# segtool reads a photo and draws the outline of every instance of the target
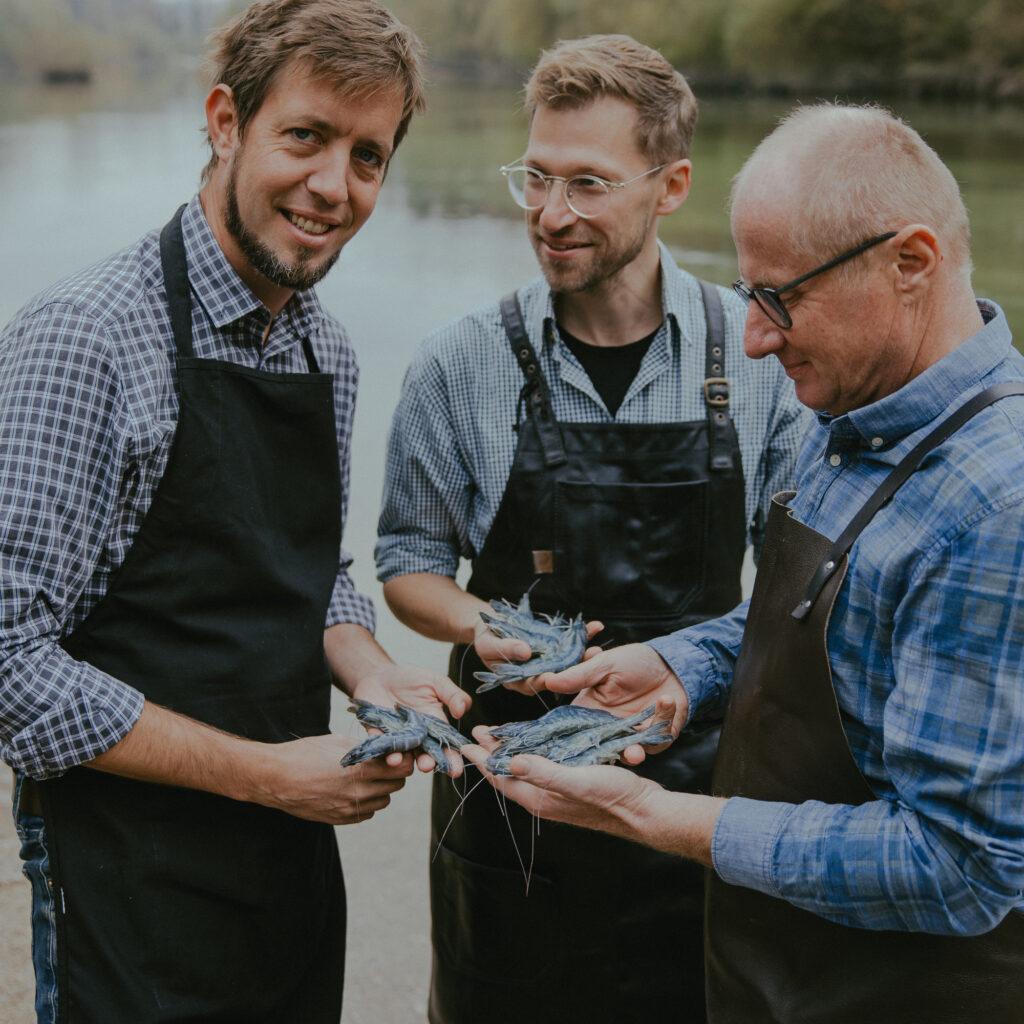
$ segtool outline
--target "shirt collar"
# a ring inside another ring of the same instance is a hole
[[[851,441],[870,450],[885,450],[938,418],[957,404],[957,400],[969,390],[976,390],[982,379],[1007,357],[1012,347],[1011,333],[1004,312],[990,300],[978,300],[978,306],[985,323],[981,329],[942,359],[928,368],[897,391],[873,403],[837,417],[819,414],[819,421],[830,430],[835,447],[848,447]]]
[[[182,225],[189,280],[193,290],[213,324],[219,329],[252,313],[258,313],[264,323],[269,321],[269,313],[231,265],[215,237],[196,194],[187,205],[182,217]],[[317,333],[325,314],[313,289],[296,292],[283,309],[295,333],[301,338]]]

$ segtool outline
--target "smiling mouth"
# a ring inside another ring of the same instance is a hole
[[[338,225],[321,222],[300,216],[287,211],[281,210],[282,214],[296,227],[310,235],[324,235]]]
[[[587,247],[587,243],[563,243],[555,242],[544,238],[540,238],[544,245],[556,252],[566,252]]]

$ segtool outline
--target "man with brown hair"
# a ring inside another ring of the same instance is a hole
[[[331,682],[369,700],[460,712],[469,700],[442,676],[394,665],[373,639],[373,605],[354,590],[341,542],[349,481],[349,450],[357,371],[348,337],[311,291],[374,209],[389,160],[423,100],[418,40],[382,7],[362,0],[273,0],[255,4],[219,34],[205,118],[213,155],[200,192],[159,232],[30,301],[0,337],[0,751],[17,772],[15,811],[32,898],[38,1018],[111,1022],[200,1021],[338,1023],[344,967],[344,892],[332,824],[362,821],[384,807],[412,769],[409,754],[345,770],[338,763],[350,742],[328,735]]]
[[[428,338],[408,372],[392,430],[377,560],[386,598],[399,618],[425,635],[455,643],[450,671],[465,689],[476,689],[473,673],[488,664],[530,656],[526,645],[489,636],[478,615],[492,598],[516,599],[529,589],[534,610],[602,621],[605,641],[621,644],[728,611],[740,601],[740,568],[748,542],[758,547],[770,496],[788,482],[805,421],[782,369],[744,360],[741,343],[744,307],[735,296],[682,272],[657,237],[658,221],[681,207],[690,186],[689,149],[698,108],[687,83],[659,53],[625,36],[596,36],[560,44],[542,56],[525,89],[531,128],[525,156],[504,168],[544,276],[500,303],[465,317]],[[455,815],[432,864],[433,958],[430,1016],[432,1024],[654,1020],[703,1021],[701,870],[615,838],[554,826],[534,837],[532,820],[511,807],[506,821],[495,800],[471,800]],[[650,764],[649,774],[673,790],[705,789],[718,735],[714,721]],[[476,696],[470,721],[490,724],[535,717],[545,710],[529,682]],[[452,787],[439,783],[433,795],[433,842],[438,845],[457,807]],[[454,582],[461,556],[474,563],[467,591]],[[536,851],[527,892],[523,884],[531,849]]]

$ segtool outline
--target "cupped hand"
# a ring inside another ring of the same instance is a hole
[[[482,746],[463,747],[467,759],[476,764],[494,788],[541,818],[621,835],[629,835],[633,821],[640,819],[644,804],[660,786],[622,768],[603,765],[588,767],[565,767],[536,755],[516,755],[510,763],[511,776],[495,776],[486,769],[487,750]]]
[[[350,692],[353,697],[386,707],[400,704],[445,721],[446,708],[454,719],[460,719],[472,704],[471,697],[452,682],[447,676],[418,666],[390,664],[360,679]],[[450,760],[452,777],[458,777],[463,772],[463,761],[458,752],[449,749],[445,752]],[[435,760],[427,754],[419,754],[416,759],[417,765],[422,772],[434,771]],[[397,767],[406,755],[392,752],[385,760],[389,766]]]
[[[497,664],[512,662],[523,662],[534,656],[529,645],[523,641],[510,639],[501,639],[493,635],[481,619],[474,628],[474,639],[473,646],[481,660],[492,671]],[[550,673],[529,678],[520,682],[504,684],[504,689],[526,696],[535,696],[544,689],[543,680],[551,675]],[[604,629],[604,624],[594,619],[586,624],[588,640],[593,638]]]

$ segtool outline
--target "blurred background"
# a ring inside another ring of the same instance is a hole
[[[730,180],[754,145],[796,101],[822,98],[880,102],[906,118],[932,144],[959,179],[972,218],[976,291],[1004,305],[1021,347],[1024,330],[1024,4],[1016,0],[637,0],[625,5],[598,0],[393,0],[390,6],[422,36],[430,52],[430,110],[416,119],[398,154],[374,215],[318,289],[324,303],[350,330],[362,369],[353,454],[353,492],[346,538],[358,586],[377,600],[380,640],[397,658],[443,668],[447,650],[407,632],[386,612],[371,565],[386,435],[405,366],[428,331],[526,281],[536,270],[520,219],[496,168],[522,154],[526,136],[519,86],[541,47],[590,32],[627,32],[658,48],[688,76],[702,104],[694,149],[694,187],[683,209],[663,223],[662,236],[688,270],[726,284],[737,275],[724,205]],[[204,37],[244,4],[207,0],[0,0],[0,324],[44,286],[124,246],[165,221],[195,190],[206,153],[201,133]],[[416,778],[373,822],[338,830],[351,905],[344,1024],[416,1024],[424,1020],[429,962],[427,891],[429,780]],[[6,789],[8,773],[0,769],[0,1023],[29,1024],[32,1018],[27,885],[21,878]],[[357,734],[341,700],[332,720],[336,731]]]

